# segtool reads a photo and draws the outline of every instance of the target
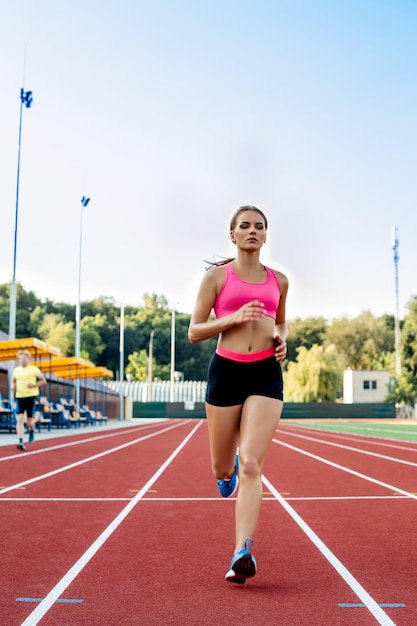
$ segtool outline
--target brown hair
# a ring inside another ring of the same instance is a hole
[[[254,206],[249,205],[245,205],[238,208],[233,215],[231,219],[230,226],[231,231],[235,229],[238,219],[242,213],[249,210],[257,212],[262,218],[265,224],[265,229],[269,228],[268,227],[268,222],[266,217],[264,213],[258,208]]]
[[[238,208],[233,215],[230,222],[230,231],[233,231],[236,227],[239,218],[242,213],[249,210],[257,212],[263,220],[265,224],[265,231],[268,227],[268,222],[266,217],[264,213],[258,208],[254,206],[250,205],[245,205]],[[221,266],[231,262],[236,258],[234,256],[233,258],[228,258],[217,262],[213,262],[205,261],[210,264],[205,270],[211,269],[211,267]]]

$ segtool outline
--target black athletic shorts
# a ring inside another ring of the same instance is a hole
[[[30,418],[33,416],[33,410],[35,402],[38,396],[29,396],[31,397],[16,398],[17,408],[17,414],[24,414],[26,411],[26,416]]]
[[[283,400],[283,381],[281,365],[273,356],[262,359],[258,361],[246,362],[237,361],[226,358],[215,353],[210,362],[208,369],[208,382],[205,401],[209,404],[216,406],[231,406],[243,404],[249,396],[258,395]]]

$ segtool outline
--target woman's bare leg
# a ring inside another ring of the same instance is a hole
[[[234,470],[236,451],[239,441],[239,435],[242,405],[238,405],[230,407],[218,407],[206,403],[206,412],[208,427],[212,470],[216,479],[224,479],[230,477]]]
[[[258,521],[261,505],[263,488],[261,478],[264,462],[282,412],[283,402],[275,399],[258,396],[250,396],[243,405],[240,427],[239,460],[239,490],[236,503],[236,552],[243,547],[245,538],[253,536]]]

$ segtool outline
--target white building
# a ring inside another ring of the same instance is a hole
[[[344,371],[343,390],[343,400],[345,404],[360,403],[380,403],[385,401],[389,392],[389,387],[391,376],[389,371],[379,370],[353,370],[349,369]]]

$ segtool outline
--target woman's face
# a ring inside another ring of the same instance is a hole
[[[264,220],[260,214],[256,211],[250,210],[245,210],[237,218],[235,227],[230,233],[232,241],[236,244],[238,248],[249,250],[259,249],[265,242],[266,238],[266,229]]]

